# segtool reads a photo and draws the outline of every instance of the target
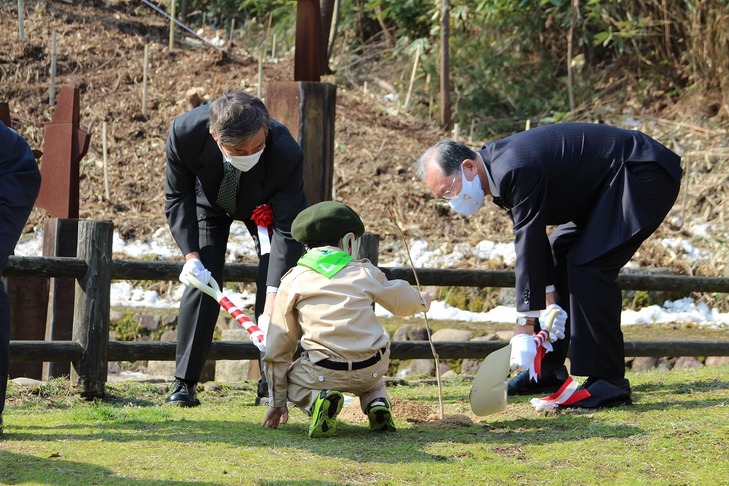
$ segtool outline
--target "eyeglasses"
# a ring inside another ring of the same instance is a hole
[[[457,178],[457,173],[454,177],[449,189],[444,192],[440,197],[440,199],[447,201],[448,201],[456,197],[454,190],[455,183]]]

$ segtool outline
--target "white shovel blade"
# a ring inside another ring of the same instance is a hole
[[[508,345],[490,354],[483,360],[475,377],[469,397],[473,413],[478,416],[484,416],[502,411],[506,408],[507,398],[507,381],[510,371],[510,364],[511,344]]]

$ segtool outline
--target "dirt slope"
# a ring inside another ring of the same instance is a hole
[[[216,49],[179,42],[173,52],[168,51],[168,21],[137,2],[114,1],[105,6],[26,1],[25,41],[19,43],[16,2],[0,2],[3,34],[0,38],[0,100],[10,102],[15,127],[37,148],[42,148],[42,124],[51,120],[53,109],[48,106],[50,57],[52,33],[57,32],[57,87],[72,84],[81,89],[81,126],[92,135],[91,146],[81,165],[81,219],[111,219],[125,238],[144,238],[166,223],[163,214],[164,144],[171,119],[191,108],[195,96],[205,101],[217,96],[227,85],[235,84],[257,94],[257,61],[238,46],[227,46],[227,56]],[[478,222],[450,214],[431,199],[414,174],[414,160],[429,145],[445,135],[426,123],[399,112],[378,96],[339,85],[337,103],[335,165],[335,197],[352,205],[361,213],[370,231],[382,234],[382,252],[396,251],[400,236],[392,221],[392,210],[408,237],[421,236],[432,242],[442,242],[447,252],[454,243],[475,243],[483,239],[510,241],[511,225],[503,211],[488,204]],[[676,119],[696,110],[674,107],[672,119],[633,113],[632,117],[653,122],[642,127],[660,140],[691,153],[683,159],[692,162],[692,192],[677,204],[676,215],[684,214],[699,222],[719,224],[726,231],[724,219],[728,172],[726,127],[704,119]],[[679,262],[663,248],[649,243],[641,254],[641,265],[671,266],[684,273],[720,274],[726,271],[726,258],[710,268],[691,268]],[[292,61],[265,62],[263,82],[293,79]],[[102,155],[102,125],[107,122],[110,192],[108,201],[104,194]],[[149,44],[149,68],[147,116],[141,115],[144,44]],[[36,208],[26,231],[39,227],[47,215]],[[661,237],[682,232],[686,227],[666,223],[660,230]]]

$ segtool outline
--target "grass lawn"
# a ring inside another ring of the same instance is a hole
[[[289,423],[274,431],[259,428],[265,408],[254,406],[254,383],[210,387],[200,391],[201,406],[190,410],[161,406],[169,385],[130,382],[108,385],[108,396],[104,401],[88,402],[78,398],[63,380],[55,380],[37,387],[10,386],[5,415],[5,435],[0,444],[0,484],[104,485],[129,484],[373,484],[729,484],[729,366],[717,366],[694,369],[629,373],[636,403],[632,406],[597,411],[571,410],[545,415],[534,411],[526,397],[510,398],[506,412],[486,417],[474,417],[467,402],[470,382],[458,379],[444,383],[445,419],[424,421],[422,416],[410,416],[410,410],[438,411],[437,388],[431,384],[412,383],[388,388],[395,401],[397,433],[370,435],[355,406],[344,408],[337,437],[310,440],[306,434],[308,419],[298,410],[292,409]]]

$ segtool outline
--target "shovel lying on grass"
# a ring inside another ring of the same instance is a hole
[[[502,411],[506,408],[507,400],[507,382],[511,372],[510,363],[511,343],[491,353],[483,360],[475,377],[469,396],[470,403],[473,413],[478,416],[484,416]],[[547,340],[553,323],[560,310],[555,309],[547,315],[544,329],[540,333],[546,333]],[[535,334],[535,341],[538,339]]]

